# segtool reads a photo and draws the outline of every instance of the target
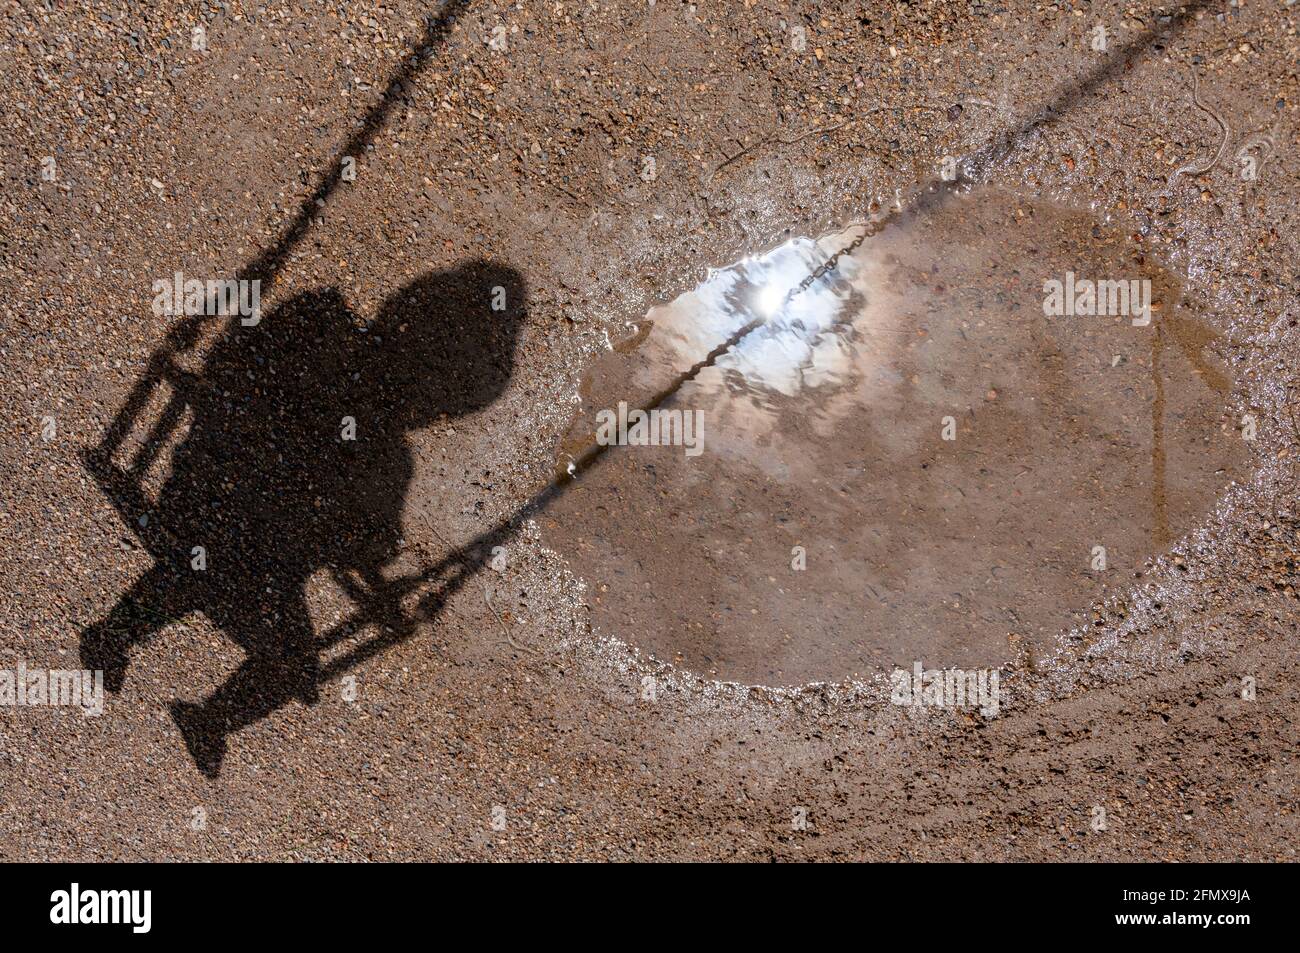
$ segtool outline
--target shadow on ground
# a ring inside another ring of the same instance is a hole
[[[526,300],[523,279],[512,270],[480,262],[425,276],[390,299],[366,334],[360,334],[340,294],[332,289],[299,296],[277,307],[254,331],[233,326],[208,358],[203,374],[173,380],[179,391],[144,447],[145,458],[158,456],[160,441],[191,413],[194,425],[173,456],[171,472],[156,503],[146,502],[132,474],[108,459],[127,431],[144,425],[145,400],[173,356],[194,346],[198,323],[186,322],[172,332],[97,449],[86,453],[87,465],[157,562],[82,638],[83,665],[104,670],[107,687],[121,689],[131,648],[189,612],[203,612],[246,650],[248,659],[222,688],[201,705],[175,703],[172,712],[198,765],[209,777],[218,775],[228,735],[296,699],[312,702],[323,680],[409,636],[414,623],[396,608],[400,597],[450,572],[448,581],[421,601],[422,618],[436,616],[446,598],[476,571],[486,550],[550,505],[566,484],[550,484],[507,519],[419,576],[383,584],[381,570],[394,556],[402,505],[413,472],[408,433],[440,416],[470,413],[492,401],[506,386]],[[380,100],[339,154],[279,240],[236,276],[270,285],[342,178],[343,160],[365,148],[385,124],[418,70],[441,46],[467,0],[449,0],[429,18],[423,40],[393,77]],[[1183,29],[1207,0],[1196,0],[1158,27],[1144,31],[964,163],[975,178],[1021,141]],[[325,568],[364,606],[362,617],[389,630],[366,646],[323,667],[318,652],[338,640],[338,630],[314,634],[303,597],[305,581]],[[506,288],[507,311],[490,311],[492,288]],[[951,188],[920,193],[919,206],[945,201]],[[356,420],[356,442],[341,439],[345,415]],[[205,547],[208,569],[192,569],[194,546]],[[149,525],[135,524],[147,512]]]
[[[203,372],[178,383],[170,403],[192,415],[192,424],[172,455],[170,472],[155,502],[136,504],[147,522],[137,529],[157,562],[81,640],[84,666],[104,671],[108,690],[122,689],[132,647],[192,612],[201,612],[245,650],[248,659],[204,704],[175,703],[171,711],[197,764],[209,777],[218,774],[227,736],[293,700],[314,703],[322,677],[318,653],[328,646],[314,633],[305,598],[306,582],[325,568],[374,621],[403,636],[415,625],[396,605],[408,588],[385,581],[384,570],[397,556],[403,504],[414,472],[408,434],[443,417],[458,417],[485,407],[505,390],[524,313],[525,286],[512,269],[476,262],[454,270],[425,274],[385,302],[376,320],[365,328],[334,288],[300,295],[272,310],[256,328],[242,328],[237,320],[207,356]],[[114,499],[131,499],[128,473],[91,454],[91,469],[116,481]],[[152,459],[169,433],[155,429],[141,450]]]

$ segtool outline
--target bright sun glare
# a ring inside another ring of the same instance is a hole
[[[769,283],[762,288],[757,299],[757,310],[765,317],[772,317],[781,306],[784,296],[781,288],[774,283]]]

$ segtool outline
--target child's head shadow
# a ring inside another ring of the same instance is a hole
[[[442,416],[460,416],[486,407],[503,392],[511,375],[516,344],[523,317],[526,290],[523,279],[515,270],[478,261],[452,271],[428,272],[386,299],[367,334],[384,342],[361,372],[370,376],[370,384],[357,392],[364,405],[368,394],[390,417],[391,425],[407,431],[427,426]]]

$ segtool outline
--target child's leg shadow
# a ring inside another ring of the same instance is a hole
[[[192,586],[183,574],[169,565],[158,565],[137,580],[102,619],[83,630],[80,639],[80,660],[85,669],[104,672],[104,685],[111,693],[121,692],[130,662],[129,654],[132,647],[149,639],[166,626],[188,614],[196,608]]]
[[[260,613],[255,619],[245,616],[237,623],[244,631],[233,631],[234,620],[220,620],[221,628],[246,649],[247,657],[226,682],[202,703],[175,701],[170,707],[173,718],[197,767],[210,779],[219,775],[230,735],[266,717],[294,700],[313,705],[319,698],[320,670],[318,646],[303,593],[299,592],[281,604],[278,617]]]

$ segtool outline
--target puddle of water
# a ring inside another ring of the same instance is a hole
[[[1226,405],[1232,383],[1219,356],[1223,341],[1183,298],[1182,284],[1128,237],[1081,214],[985,188],[908,219],[871,239],[833,273],[783,308],[784,294],[851,236],[799,240],[711,275],[693,291],[649,313],[638,332],[593,366],[581,386],[582,407],[558,453],[561,467],[603,435],[617,434],[620,401],[632,412],[761,312],[770,319],[662,405],[703,418],[702,435],[686,432],[686,446],[616,446],[569,486],[541,520],[545,537],[587,582],[594,626],[669,661],[718,678],[778,686],[865,675],[922,660],[927,667],[998,665],[1012,655],[1011,636],[1042,646],[1075,623],[1108,588],[1128,586],[1143,561],[1195,526],[1246,459]],[[1045,281],[1067,282],[1149,280],[1152,311],[1145,327],[1128,314],[1089,315],[1087,298],[1076,295],[1075,316],[1044,315]]]

